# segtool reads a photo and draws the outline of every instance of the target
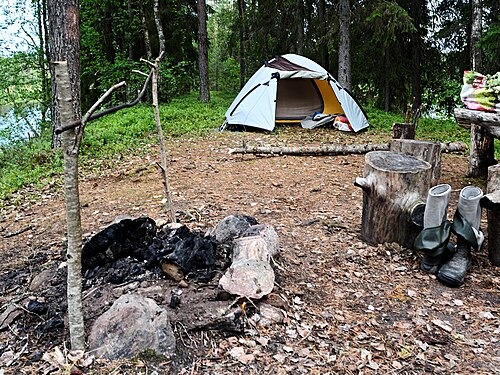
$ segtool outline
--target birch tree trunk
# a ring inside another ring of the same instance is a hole
[[[67,286],[68,320],[72,350],[83,350],[85,345],[84,336],[84,323],[82,309],[82,272],[81,268],[82,236],[78,179],[78,150],[75,146],[76,142],[76,129],[71,129],[61,134],[64,162],[64,185],[66,212],[67,230]],[[73,118],[73,105],[71,97],[72,90],[68,70],[68,64],[64,62],[54,62],[57,93],[57,101],[59,105],[60,119],[62,123],[70,122]]]
[[[472,6],[472,16],[471,35],[470,44],[471,42],[470,58],[472,70],[476,71],[480,71],[482,68],[482,56],[481,51],[478,46],[481,37],[482,29],[482,0],[472,0],[471,4]]]
[[[200,85],[200,101],[206,103],[210,102],[209,76],[208,71],[208,46],[207,23],[206,3],[205,0],[197,0],[198,10],[198,47],[199,63]]]
[[[162,52],[165,52],[165,45],[166,43],[162,25],[161,24],[161,18],[159,12],[159,0],[154,0],[154,10],[153,8],[154,18],[157,30],[159,42],[159,54],[160,56]]]
[[[351,20],[350,5],[350,0],[340,0],[339,3],[339,56],[338,79],[339,83],[346,89],[350,91],[352,87],[351,68],[351,48],[350,25]]]
[[[65,123],[81,120],[80,97],[80,59],[79,0],[48,0],[49,29],[52,79],[53,123],[54,129]],[[61,137],[64,159],[64,176],[67,230],[67,287],[68,321],[71,345],[71,350],[83,350],[85,345],[84,336],[84,323],[82,310],[81,291],[82,286],[81,263],[82,237],[78,183],[78,150],[76,139],[82,128],[78,127],[64,133]]]

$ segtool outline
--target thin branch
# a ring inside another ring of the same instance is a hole
[[[78,131],[78,135],[74,146],[78,149],[80,146],[83,137],[83,133],[85,126],[89,119],[92,115],[97,109],[113,92],[122,87],[126,85],[126,81],[122,81],[109,88],[92,106],[86,113],[81,120],[81,126]]]
[[[136,99],[128,103],[125,103],[96,113],[90,116],[87,120],[87,122],[97,119],[104,116],[118,111],[122,109],[132,107],[138,103],[144,96],[146,92],[147,87],[151,79],[153,74],[153,70],[152,69],[146,80],[141,91],[138,95]],[[62,125],[54,130],[56,134],[60,134],[66,130],[73,129],[77,127],[83,125],[81,120],[76,121]]]

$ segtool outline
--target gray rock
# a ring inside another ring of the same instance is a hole
[[[219,284],[222,288],[231,294],[248,297],[248,298],[259,299],[273,291],[275,278],[274,271],[268,262],[250,259],[251,260],[243,260],[233,263],[231,266],[220,279]]]
[[[130,358],[147,349],[155,351],[158,355],[171,356],[175,349],[175,340],[166,311],[157,305],[152,299],[146,298],[133,294],[123,295],[115,301],[111,308],[99,317],[92,326],[89,338],[89,351],[94,353],[97,357],[101,357],[111,360],[122,358]]]
[[[218,223],[214,229],[211,235],[215,236],[216,240],[221,243],[233,240],[234,238],[239,237],[251,226],[257,224],[257,221],[253,218],[249,216],[239,215],[229,215]]]
[[[262,238],[266,242],[270,256],[273,257],[278,253],[278,249],[279,241],[278,235],[273,226],[266,224],[259,224],[257,225],[253,225],[248,228],[242,235],[242,237],[250,237],[257,236]]]

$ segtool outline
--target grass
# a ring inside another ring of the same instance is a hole
[[[88,124],[81,150],[81,169],[114,159],[118,156],[131,153],[140,154],[146,150],[148,145],[157,144],[156,131],[152,107],[143,103],[132,108],[123,110]],[[22,188],[28,186],[41,187],[61,180],[63,164],[61,152],[50,148],[50,133],[29,142],[0,147],[0,205]],[[160,116],[166,137],[178,137],[184,135],[201,136],[217,129],[223,121],[225,112],[234,98],[234,94],[213,92],[210,103],[199,103],[197,93],[173,99],[170,103],[160,105]],[[469,132],[465,129],[458,127],[455,121],[420,118],[416,138],[434,141],[461,141],[469,143]],[[366,111],[371,125],[371,131],[375,133],[391,133],[393,122],[403,122],[403,116],[368,107]],[[496,157],[500,159],[500,146],[498,141],[495,142]]]

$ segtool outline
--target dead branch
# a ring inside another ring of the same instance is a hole
[[[282,155],[305,156],[317,156],[359,154],[364,154],[373,151],[389,151],[389,146],[388,142],[383,144],[364,144],[342,145],[312,146],[287,147],[267,146],[251,146],[245,145],[240,148],[234,148],[229,150],[229,154],[263,154]],[[460,152],[467,149],[467,145],[462,142],[445,142],[441,144],[441,150],[444,152]]]
[[[132,107],[139,103],[143,98],[146,92],[147,87],[152,78],[153,71],[152,69],[144,83],[142,90],[134,100],[128,103],[121,104],[117,106],[103,110],[99,112],[93,114],[88,117],[87,122],[97,119],[109,114],[119,111],[119,110]],[[77,127],[82,125],[82,120],[78,120],[70,123],[64,124],[54,130],[56,134],[60,134],[66,130],[73,129]]]
[[[32,229],[34,227],[30,225],[28,226],[23,228],[15,232],[9,233],[3,236],[3,238],[10,238],[21,234],[27,231]]]

